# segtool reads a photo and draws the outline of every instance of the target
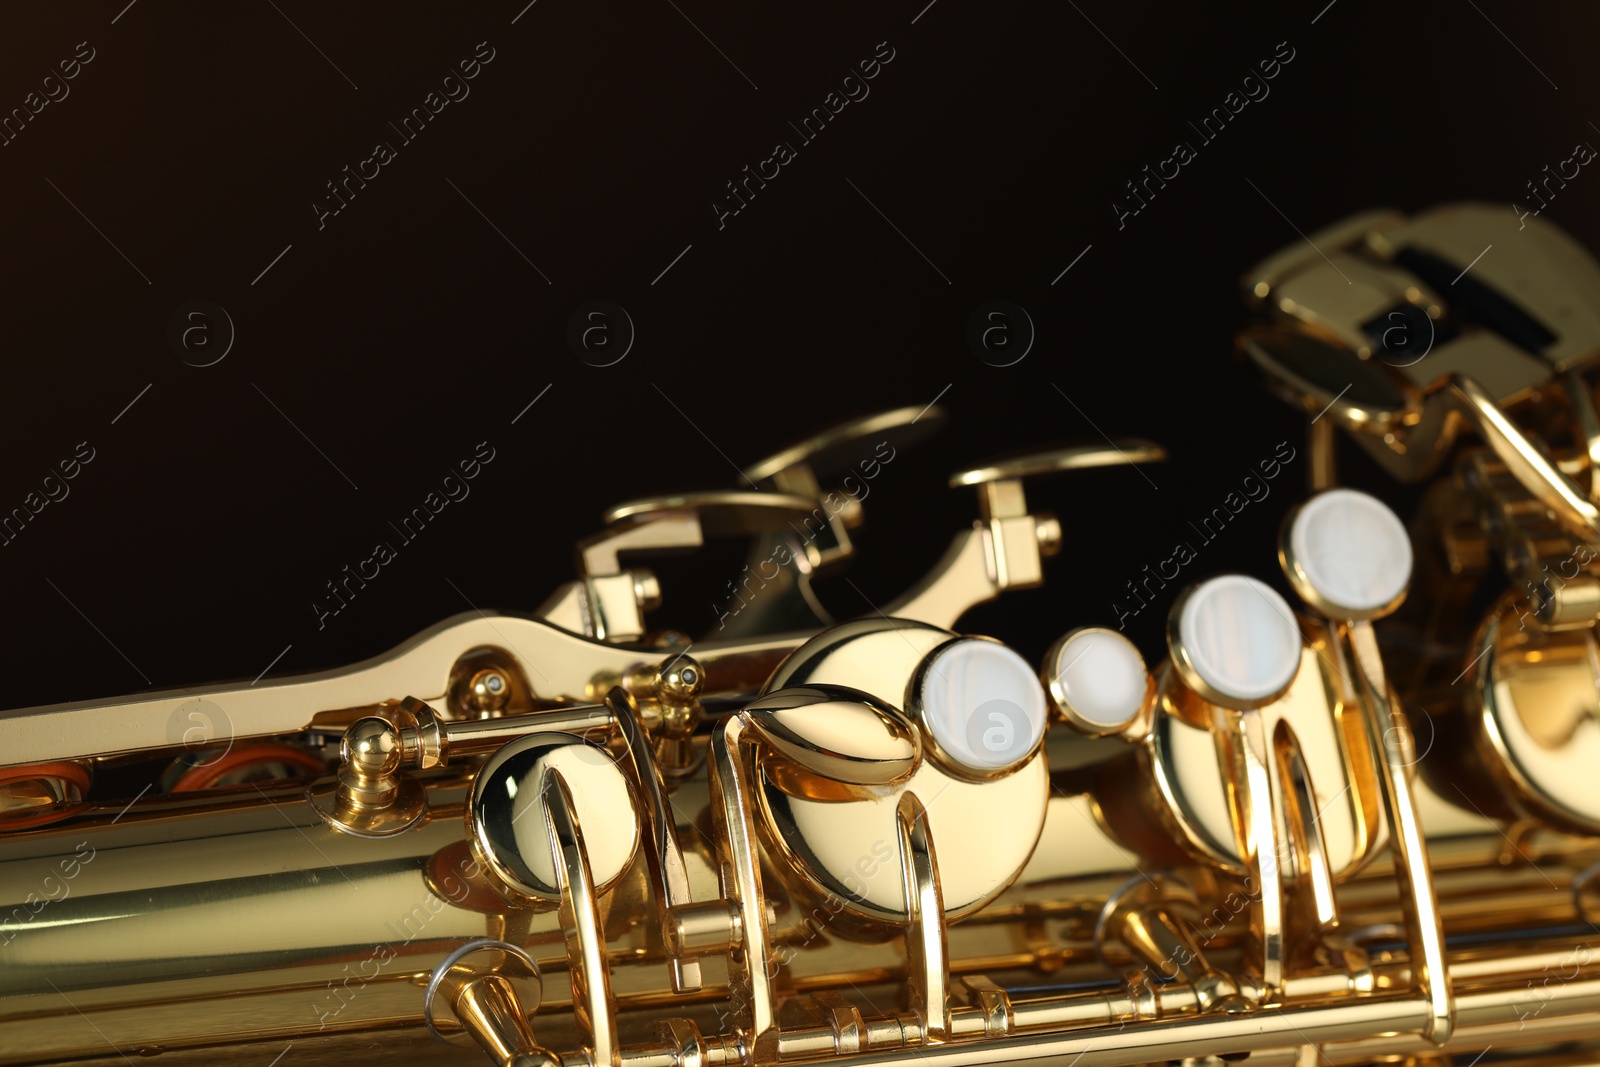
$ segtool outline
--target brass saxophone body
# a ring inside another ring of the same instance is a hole
[[[1336,225],[1252,268],[1242,286],[1260,316],[1237,343],[1270,389],[1306,410],[1312,486],[1271,552],[1297,603],[1257,577],[1221,574],[1192,586],[1171,606],[1166,655],[1153,669],[1108,619],[1068,628],[1039,664],[958,625],[970,607],[1042,581],[1063,524],[1029,508],[1024,482],[1045,474],[1161,461],[1161,446],[1132,438],[1038,453],[957,472],[950,485],[977,489],[977,514],[927,579],[860,619],[830,618],[811,584],[852,560],[861,501],[835,482],[936,425],[939,409],[904,408],[834,427],[743,471],[751,489],[661,496],[618,505],[577,549],[577,575],[532,613],[451,618],[377,660],[321,674],[0,713],[0,1063],[494,1063],[507,1067],[727,1067],[764,1064],[1294,1065],[1412,1061],[1588,1064],[1600,1054],[1600,961],[1595,960],[1600,775],[1600,419],[1586,371],[1600,356],[1600,267],[1567,236],[1506,206],[1456,205],[1411,217],[1374,211]],[[710,636],[654,632],[645,620],[664,595],[641,557],[743,537],[761,589]],[[1344,439],[1394,477],[1389,504],[1338,483]]]

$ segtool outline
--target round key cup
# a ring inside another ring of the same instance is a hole
[[[1178,599],[1169,618],[1168,641],[1173,663],[1186,685],[1212,704],[1236,710],[1258,709],[1277,700],[1288,690],[1298,672],[1301,659],[1301,634],[1291,608],[1275,590],[1255,578],[1242,575],[1222,575],[1190,588]]]
[[[1045,697],[1036,673],[1019,654],[995,640],[964,636],[947,643],[927,658],[915,687],[915,705],[939,763],[963,778],[981,781],[1007,775],[1026,763],[1040,747],[1048,721]]]
[[[1153,682],[1138,648],[1121,633],[1098,626],[1074,629],[1059,639],[1046,655],[1042,676],[1052,704],[1062,721],[1077,732],[1093,738],[1120,735],[1131,740],[1138,729],[1153,693]]]
[[[1389,615],[1405,598],[1413,562],[1410,540],[1403,523],[1385,504],[1362,492],[1336,488],[1317,495],[1297,509],[1286,524],[1280,546],[1280,562],[1289,581],[1304,600],[1326,616],[1343,621],[1367,621]]]

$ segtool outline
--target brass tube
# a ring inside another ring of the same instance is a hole
[[[467,859],[460,808],[468,778],[449,766],[423,775],[431,812],[416,828],[392,837],[370,840],[337,831],[322,821],[297,786],[254,787],[93,806],[57,824],[9,836],[0,875],[0,1064],[104,1056],[109,1042],[121,1050],[214,1048],[235,1042],[421,1028],[419,979],[465,941],[487,936],[524,942],[547,974],[536,1034],[571,1012],[564,949],[556,912],[475,911],[484,899],[460,870]],[[1451,950],[1449,974],[1461,994],[1455,1050],[1505,1030],[1505,1044],[1518,1040],[1517,1005],[1527,1014],[1526,1035],[1567,1033],[1600,1011],[1600,993],[1590,965],[1572,982],[1541,984],[1547,974],[1572,974],[1569,935],[1533,944]],[[1113,982],[1100,989],[1014,999],[1012,1036],[951,1045],[992,1050],[992,1063],[1022,1056],[1025,1043],[1068,1028],[1081,1036],[1122,1026],[1139,1041],[1121,1046],[1102,1038],[1082,1062],[1142,1062],[1168,1039],[1189,1050],[1190,1022],[1222,1027],[1199,1032],[1225,1049],[1236,1035],[1279,1015],[1177,1017],[1176,987],[1163,987],[1160,1018],[1139,1017],[1139,1005]],[[611,967],[618,1012],[707,1013],[728,997],[720,974],[709,973],[706,990],[696,997],[674,997],[644,923],[636,936],[613,933]],[[814,989],[893,979],[904,965],[899,946],[852,944],[828,936],[787,957],[786,972],[801,988]],[[654,914],[645,879],[628,877],[607,897],[614,930],[623,930],[629,917]],[[899,1018],[864,1019],[871,1056],[896,1056],[909,1030]],[[950,941],[953,974],[991,969],[994,937]],[[1100,877],[1098,867],[1071,876],[1049,858],[1048,878],[1018,882],[1020,894],[1061,896],[1063,884],[1088,885]],[[696,900],[718,896],[716,871],[697,852],[688,867]],[[1492,893],[1475,893],[1508,930],[1519,916],[1517,894]],[[701,812],[708,801],[704,779],[680,784],[672,803],[683,813]],[[1385,1039],[1355,1046],[1345,1063],[1382,1048],[1425,1049],[1420,1040]],[[1007,965],[1030,970],[1057,947],[1018,948]],[[1345,1037],[1411,1024],[1390,1020],[1391,1006]],[[1281,1028],[1253,1048],[1279,1048],[1305,1040]],[[29,892],[56,898],[13,919]],[[1387,989],[1409,980],[1404,965],[1383,970]],[[1364,1012],[1394,1002],[1363,998],[1341,1006]],[[725,1035],[707,1031],[707,1047],[726,1059]],[[776,884],[766,894],[783,910],[787,896]],[[1551,887],[1537,878],[1527,892],[1548,897]],[[1051,816],[1073,823],[1079,816],[1062,807]]]
[[[1595,1014],[1600,1011],[1600,977],[1562,982],[1544,991],[1551,993],[1547,1000],[1526,1000],[1519,995],[1529,986],[1505,986],[1468,993],[1456,992],[1456,1027],[1454,1035],[1443,1048],[1444,1052],[1472,1052],[1492,1045],[1499,1048],[1593,1038],[1595,1034]],[[1330,1045],[1322,1050],[1329,1064],[1365,1064],[1380,1056],[1433,1054],[1442,1051],[1414,1034],[1362,1038]]]
[[[564,732],[582,736],[596,736],[589,731],[604,730],[614,724],[614,716],[604,705],[582,705],[569,708],[551,709],[513,718],[497,718],[474,720],[452,720],[441,724],[446,750],[451,756],[492,752],[512,739],[537,733]]]
[[[828,1058],[829,1067],[885,1067],[902,1064],[924,1067],[984,1067],[1023,1063],[1033,1067],[1110,1067],[1320,1043],[1376,1032],[1421,1030],[1432,1012],[1428,1002],[1412,998],[1372,998],[1329,1006],[1259,1011],[1243,1016],[1217,1016],[1180,1019],[1154,1026],[1131,1026],[1112,1030],[1094,1029],[1062,1034],[1025,1034]]]

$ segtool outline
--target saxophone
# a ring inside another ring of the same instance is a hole
[[[1047,474],[1160,462],[1164,449],[1146,440],[1113,440],[976,465],[949,480],[978,493],[976,516],[923,581],[860,618],[831,618],[812,585],[854,559],[862,481],[940,421],[938,408],[893,410],[836,426],[746,468],[741,489],[665,495],[620,504],[577,547],[575,575],[532,614],[456,616],[378,658],[334,672],[0,712],[0,1064],[79,1064],[496,1064],[502,1067],[730,1067],[762,1064],[1278,1067],[1381,1063],[1590,1065],[1600,1053],[1600,969],[1591,917],[1600,912],[1600,647],[1600,415],[1585,370],[1600,354],[1600,265],[1555,226],[1507,207],[1463,204],[1416,214],[1366,212],[1317,233],[1244,274],[1256,320],[1238,337],[1238,357],[1272,391],[1307,412],[1311,487],[1272,547],[1283,582],[1227,573],[1190,586],[1170,608],[1165,655],[1153,669],[1109,618],[1064,631],[1039,664],[959,624],[971,607],[1041,582],[1063,526],[1029,505],[1024,485]],[[714,631],[694,638],[649,627],[663,589],[644,563],[715,538],[742,539],[750,561]],[[1384,499],[1339,484],[1340,462],[1391,476]]]

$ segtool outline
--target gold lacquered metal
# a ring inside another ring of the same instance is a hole
[[[370,716],[358,720],[347,729],[341,743],[342,765],[333,783],[317,782],[307,790],[314,807],[334,826],[358,836],[379,837],[403,832],[424,816],[426,809],[424,792],[415,781],[399,773],[405,759],[403,733],[385,718]]]
[[[814,579],[841,569],[856,555],[851,531],[866,521],[863,502],[884,465],[937,429],[945,418],[942,409],[933,406],[905,407],[850,420],[814,434],[792,446],[746,467],[741,473],[742,484],[802,497],[811,502],[811,511],[802,520],[763,531],[752,540],[741,576],[727,585],[739,609],[729,608],[719,619],[719,634],[729,637],[817,628],[835,621],[812,587]],[[746,603],[744,593],[760,593]]]
[[[1413,246],[1452,261],[1470,262],[1489,244],[1499,243],[1506,256],[1484,257],[1473,266],[1474,273],[1487,284],[1518,301],[1524,311],[1554,334],[1554,338],[1539,356],[1553,369],[1561,372],[1593,365],[1600,349],[1600,269],[1591,253],[1551,222],[1509,205],[1466,203],[1435,208],[1392,227],[1374,228],[1367,241],[1379,256],[1393,257],[1395,250]]]
[[[727,942],[731,992],[737,988],[742,998],[732,1004],[732,1020],[742,1041],[747,1041],[758,1059],[773,1059],[778,1041],[777,1006],[773,988],[766,899],[755,837],[749,814],[757,803],[752,793],[758,772],[752,747],[744,743],[745,719],[735,715],[712,738],[711,798],[722,832],[718,838],[718,861],[724,892],[733,897],[732,926]]]
[[[1039,755],[1015,774],[990,782],[973,782],[953,776],[926,760],[898,794],[847,803],[799,799],[769,782],[761,797],[769,843],[788,861],[781,871],[792,877],[801,892],[824,900],[832,911],[880,922],[903,922],[905,917],[896,840],[896,804],[905,791],[925,798],[929,830],[945,858],[941,878],[946,914],[952,921],[974,913],[1001,893],[1020,873],[1032,853],[1042,828],[1048,794],[1048,769]]]
[[[905,792],[897,803],[898,848],[908,929],[906,935],[909,1009],[919,1018],[922,1041],[933,1045],[949,1039],[951,1028],[948,963],[941,875],[925,808],[915,792]]]
[[[510,901],[527,904],[562,901],[562,861],[552,857],[538,811],[548,810],[546,798],[552,788],[545,779],[558,774],[567,805],[589,814],[588,846],[585,857],[587,875],[602,892],[628,869],[639,841],[639,824],[631,788],[614,763],[598,748],[568,734],[546,732],[529,735],[505,745],[478,771],[467,820],[475,852],[500,882]]]
[[[1105,634],[1111,639],[1124,642],[1142,668],[1144,659],[1121,632],[1104,627],[1076,627],[1062,636],[1046,652],[1041,669],[1041,677],[1055,712],[1072,730],[1092,738],[1115,736],[1131,742],[1140,741],[1148,734],[1155,709],[1156,686],[1154,677],[1146,670],[1145,693],[1139,707],[1126,723],[1120,726],[1111,726],[1088,717],[1074,707],[1064,685],[1061,658],[1079,635],[1091,633]]]
[[[1600,509],[1503,410],[1552,385],[1556,374],[1591,365],[1600,354],[1600,265],[1551,225],[1537,218],[1524,235],[1511,209],[1468,204],[1436,209],[1407,221],[1387,212],[1359,216],[1312,237],[1326,239],[1349,270],[1325,260],[1291,256],[1260,265],[1244,277],[1248,296],[1273,311],[1276,323],[1255,325],[1240,336],[1240,351],[1277,392],[1319,416],[1324,413],[1357,432],[1356,441],[1401,480],[1416,481],[1432,473],[1466,428],[1478,433],[1563,525],[1579,535],[1600,539]],[[1404,268],[1419,253],[1465,267],[1498,239],[1507,251],[1474,278],[1517,301],[1531,331],[1546,331],[1553,338],[1543,347],[1530,351],[1487,326],[1466,322],[1458,336],[1440,341],[1441,324],[1454,321],[1440,299]],[[1385,310],[1415,305],[1430,335],[1411,337],[1411,322],[1386,323]],[[1397,357],[1374,347],[1372,336],[1399,330],[1409,348]],[[1385,279],[1352,303],[1357,286],[1350,276]]]
[[[950,478],[950,487],[977,486],[981,519],[956,536],[934,572],[887,606],[883,614],[951,628],[972,607],[990,600],[1007,590],[1031,588],[1043,582],[1042,559],[1059,552],[1062,538],[1061,524],[1053,516],[1029,514],[1022,479],[1029,476],[1098,467],[1158,462],[1166,458],[1163,448],[1146,440],[1130,438],[1099,445],[1083,446],[1026,455],[958,472]]]
[[[603,517],[606,528],[578,544],[579,579],[555,591],[539,610],[538,615],[567,630],[612,642],[636,640],[645,633],[644,613],[660,605],[661,588],[651,571],[623,568],[622,555],[665,554],[701,546],[705,536],[745,536],[784,528],[809,514],[813,507],[805,498],[779,493],[734,491],[667,494],[627,502],[609,509]]]
[[[951,921],[974,912],[1003,891],[1021,871],[1040,836],[1048,791],[1048,771],[1042,751],[1035,751],[1014,773],[979,782],[950,772],[937,762],[923,758],[915,772],[892,792],[847,802],[801,799],[769,778],[762,794],[766,838],[788,861],[782,869],[794,878],[801,892],[826,900],[831,911],[864,920],[895,923],[906,922],[897,815],[899,798],[908,792],[921,798],[928,831],[943,856],[940,878],[944,909]],[[924,663],[953,637],[948,631],[918,623],[874,618],[834,627],[798,650],[767,684],[776,693],[795,686],[824,686],[845,684],[906,715],[916,715],[909,701]],[[933,748],[931,733],[919,726],[920,745]]]
[[[390,652],[349,668],[280,679],[264,679],[254,685],[216,686],[134,696],[127,699],[0,711],[7,744],[0,748],[0,766],[33,764],[62,759],[98,759],[141,753],[175,753],[200,740],[193,731],[218,730],[221,743],[230,735],[235,743],[307,733],[322,709],[376,708],[410,695],[443,705],[452,670],[464,649],[497,648],[539,682],[551,698],[582,699],[596,678],[617,681],[642,658],[637,651],[586,639],[539,619],[508,615],[486,616],[471,612],[442,623]],[[706,672],[704,696],[715,697],[753,693],[780,660],[805,639],[793,635],[729,643],[698,656]],[[192,710],[202,700],[223,713],[214,724]],[[191,723],[188,733],[172,734],[172,722]]]
[[[1369,720],[1369,742],[1374,762],[1382,769],[1378,776],[1386,818],[1394,845],[1396,872],[1402,884],[1401,904],[1412,952],[1411,969],[1415,989],[1430,1004],[1430,1017],[1422,1032],[1430,1041],[1443,1046],[1454,1028],[1453,998],[1446,972],[1443,930],[1434,892],[1426,846],[1409,777],[1412,758],[1399,727],[1374,633],[1367,622],[1350,622],[1343,634],[1349,643],[1360,700]]]
[[[1114,442],[1109,449],[1099,445],[1081,446],[1030,454],[955,473],[948,479],[951,487],[990,485],[1038,475],[1107,466],[1156,462],[1166,459],[1166,450],[1153,442],[1136,438],[1125,438]]]
[[[1394,434],[1421,419],[1422,392],[1418,387],[1394,379],[1378,364],[1365,361],[1341,345],[1335,337],[1307,327],[1273,322],[1253,324],[1240,334],[1238,342],[1242,357],[1259,373],[1270,390],[1313,416],[1329,415],[1335,425],[1380,436]]]
[[[464,1030],[495,1063],[507,1067],[552,1067],[559,1062],[549,1051],[538,1046],[527,1020],[542,1000],[542,980],[537,964],[523,948],[486,938],[464,944],[433,969],[424,996],[424,1009],[430,1029],[444,1041],[441,1029],[456,1026]]]
[[[573,1021],[583,1050],[595,1064],[615,1063],[619,1057],[618,1021],[611,986],[609,957],[599,895],[603,890],[591,868],[589,842],[597,839],[595,832],[616,834],[607,824],[608,818],[591,819],[591,837],[583,831],[568,778],[577,765],[552,761],[537,782],[544,811],[545,826],[559,902],[559,920],[564,940],[571,983]],[[620,808],[615,802],[591,808],[591,813],[609,816]],[[587,779],[594,771],[581,770],[577,772]]]
[[[1600,1063],[1600,812],[1592,785],[1600,751],[1600,538],[1592,537],[1600,435],[1589,368],[1600,348],[1600,268],[1540,219],[1522,228],[1470,206],[1405,216],[1372,212],[1315,235],[1328,259],[1297,242],[1245,278],[1261,321],[1240,342],[1275,390],[1307,411],[1316,487],[1337,488],[1336,426],[1404,481],[1447,471],[1422,497],[1410,530],[1416,566],[1407,595],[1343,605],[1286,543],[1279,556],[1290,583],[1321,616],[1299,618],[1298,669],[1284,691],[1241,702],[1207,690],[1180,639],[1144,679],[1144,701],[1126,726],[1098,730],[1053,686],[1060,644],[1027,682],[1055,704],[1042,739],[989,772],[960,763],[934,737],[998,692],[976,668],[936,721],[918,695],[965,610],[1005,591],[1038,585],[1063,539],[1092,554],[1096,530],[1031,512],[1022,479],[1044,471],[1159,459],[1159,448],[1133,441],[972,467],[954,480],[979,489],[978,518],[928,576],[866,617],[835,623],[810,592],[811,577],[850,560],[863,510],[824,487],[923,434],[939,412],[909,407],[834,427],[747,469],[757,492],[664,495],[620,507],[579,547],[575,578],[532,615],[464,615],[366,663],[316,675],[0,713],[0,1064],[231,1063],[638,1067],[769,1067],[773,1064],[1304,1067],[1319,1063],[1563,1067]],[[703,635],[650,634],[643,619],[666,594],[629,556],[697,547],[707,535],[748,537],[751,561],[789,560],[762,605]],[[1391,311],[1442,330],[1438,349],[1408,367],[1372,333]],[[1493,242],[1460,289],[1436,270]],[[230,745],[247,773],[189,774]],[[1483,291],[1513,305],[1487,327]]]
[[[607,525],[632,523],[644,524],[664,515],[691,514],[698,517],[702,532],[715,536],[750,535],[802,518],[811,512],[813,505],[805,498],[778,493],[735,491],[707,491],[695,493],[673,494],[636,500],[610,508],[601,519]]]
[[[1473,667],[1476,683],[1472,700],[1474,739],[1482,761],[1512,804],[1535,818],[1584,833],[1600,834],[1600,790],[1595,787],[1595,770],[1600,767],[1600,656],[1593,628],[1545,633],[1518,627],[1515,605],[1502,604],[1486,623],[1478,641],[1481,657]]]
[[[663,778],[657,766],[650,742],[643,735],[638,707],[620,687],[613,687],[606,697],[605,706],[612,715],[628,752],[644,825],[642,839],[659,906],[662,943],[668,950],[668,966],[674,992],[684,993],[698,990],[703,982],[699,962],[681,951],[676,915],[693,901],[687,864]]]
[[[1276,692],[1249,699],[1244,699],[1217,691],[1195,664],[1193,652],[1186,643],[1179,624],[1189,597],[1200,587],[1190,587],[1178,596],[1170,610],[1167,629],[1167,644],[1173,669],[1188,689],[1209,703],[1238,710],[1251,710],[1274,703],[1293,687],[1298,672]],[[1183,697],[1175,697],[1179,703],[1184,703]]]
[[[907,780],[916,769],[921,752],[920,736],[900,713],[861,694],[813,686],[784,687],[747,705],[741,714],[779,758],[762,760],[765,776],[783,790],[801,798],[850,800],[881,794],[884,789]]]
[[[1362,551],[1388,554],[1377,561],[1343,557],[1332,563],[1341,574],[1322,573],[1294,555],[1295,527],[1312,513],[1303,511],[1286,519],[1280,539],[1280,563],[1301,596],[1331,616],[1348,656],[1359,705],[1365,717],[1371,757],[1378,769],[1386,823],[1391,831],[1408,939],[1413,948],[1412,973],[1415,990],[1432,1003],[1432,1014],[1424,1034],[1440,1046],[1448,1040],[1454,1024],[1452,995],[1446,974],[1443,931],[1410,778],[1411,753],[1406,747],[1371,620],[1391,614],[1404,599],[1405,589],[1384,601],[1357,605],[1338,602],[1334,590],[1342,579],[1371,576],[1373,563],[1392,565],[1408,586],[1412,561],[1409,541],[1402,536],[1392,546],[1362,545]],[[1355,502],[1399,531],[1399,520],[1372,498],[1347,492],[1342,496],[1325,496],[1320,499],[1341,508]],[[1358,531],[1350,527],[1349,515],[1333,512],[1333,529],[1322,531],[1352,542]],[[1332,920],[1332,899],[1318,905],[1325,923]]]
[[[814,434],[792,446],[744,468],[742,475],[752,483],[781,478],[785,473],[804,466],[823,478],[849,468],[861,459],[865,444],[883,442],[895,450],[912,445],[939,429],[946,417],[944,410],[935,405],[902,407],[845,422]]]
[[[1200,906],[1199,896],[1191,886],[1177,878],[1163,875],[1158,877],[1134,876],[1108,898],[1096,921],[1096,942],[1108,963],[1121,963],[1118,949],[1153,969],[1164,980],[1181,979],[1195,990],[1198,1005],[1203,1009],[1215,1006],[1226,1012],[1241,1013],[1253,1007],[1230,976],[1214,968],[1205,958],[1204,950],[1195,937],[1192,921]]]

